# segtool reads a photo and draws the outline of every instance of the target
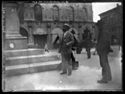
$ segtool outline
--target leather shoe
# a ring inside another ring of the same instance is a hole
[[[66,72],[62,72],[60,73],[61,75],[66,74]]]
[[[96,81],[99,83],[108,83],[108,81],[103,79]]]
[[[92,57],[88,56],[88,60],[89,59]]]
[[[78,67],[74,67],[71,69],[76,70],[78,69]]]
[[[111,81],[113,79],[108,79],[108,81]]]
[[[72,73],[68,73],[68,76],[72,75],[70,74]]]

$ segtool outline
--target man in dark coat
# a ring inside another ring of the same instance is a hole
[[[97,39],[97,43],[96,48],[97,46],[96,50],[97,48],[97,52],[99,56],[100,61],[100,65],[102,68],[102,79],[97,81],[99,82],[97,83],[108,83],[109,80],[110,82],[112,78],[111,73],[111,71],[108,60],[108,54],[110,51],[110,35],[107,31],[102,28],[103,27],[99,25],[98,27],[100,28],[99,31],[98,38]]]
[[[61,53],[62,59],[62,73],[60,74],[64,74],[68,73],[68,75],[71,75],[72,73],[72,61],[71,57],[72,51],[72,46],[74,43],[74,39],[73,35],[70,30],[70,28],[68,24],[64,24],[63,29],[64,34],[63,35],[60,45],[59,52]]]
[[[72,69],[75,70],[78,68],[78,61],[76,61],[74,56],[72,51],[71,55],[72,63]],[[71,33],[72,33],[74,38],[74,42],[72,46],[72,50],[76,50],[77,43],[76,42],[77,40],[74,34],[75,34],[75,31],[72,29],[70,29]],[[56,44],[58,40],[61,41],[61,37],[57,36],[54,42],[53,41],[54,46]],[[62,65],[59,65],[59,70],[61,66]],[[62,49],[59,49],[59,53],[60,51]],[[61,43],[60,46],[61,48]],[[75,48],[74,49],[74,47],[75,47]]]
[[[87,52],[88,59],[91,58],[91,51],[90,53],[91,47],[91,41],[92,37],[90,32],[88,28],[87,28],[84,30],[83,39],[84,40],[83,45],[84,45]]]

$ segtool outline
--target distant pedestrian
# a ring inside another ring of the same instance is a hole
[[[97,43],[97,40],[95,39],[93,40],[94,44],[94,48],[95,48],[93,55],[96,55],[97,53],[96,47]]]
[[[46,43],[44,48],[45,50],[45,52],[49,52],[47,43]]]
[[[90,30],[86,27],[86,29],[84,31],[83,38],[84,44],[87,54],[88,59],[91,58],[91,52],[90,49],[91,51],[91,47],[92,41],[91,43],[92,37]]]

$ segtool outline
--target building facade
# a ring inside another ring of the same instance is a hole
[[[117,44],[121,43],[120,44],[122,43],[123,27],[123,11],[122,7],[123,9],[122,5],[117,5],[117,7],[105,12],[101,14],[100,15],[101,20],[104,26],[105,31],[108,31],[109,32],[111,36],[111,40],[112,44],[116,43]]]
[[[56,2],[50,3],[46,3],[38,2],[40,3],[34,2],[16,2],[12,3],[4,2],[3,5],[3,9],[5,9],[6,10],[4,15],[6,20],[2,22],[6,24],[2,27],[5,27],[3,31],[5,31],[5,33],[10,35],[10,33],[6,33],[12,31],[11,33],[12,34],[14,34],[14,28],[16,28],[18,32],[18,34],[22,36],[25,41],[25,44],[27,41],[27,44],[34,46],[32,47],[37,47],[44,48],[45,44],[47,44],[49,49],[53,49],[54,48],[53,43],[54,40],[57,36],[62,34],[62,28],[63,24],[67,23],[77,31],[79,35],[79,37],[82,41],[82,36],[81,36],[85,28],[88,27],[92,33],[93,31],[93,25],[94,25],[93,21],[93,17],[92,4],[90,3],[60,3]],[[14,26],[11,27],[11,24],[12,25]],[[12,11],[16,10],[15,11],[15,12]],[[10,16],[11,14],[11,18]],[[14,22],[15,20],[15,24]],[[12,30],[11,29],[12,27]]]

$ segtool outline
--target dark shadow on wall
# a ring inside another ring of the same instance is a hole
[[[22,36],[27,37],[28,37],[28,32],[25,28],[21,27],[20,26],[20,31],[19,31]]]

